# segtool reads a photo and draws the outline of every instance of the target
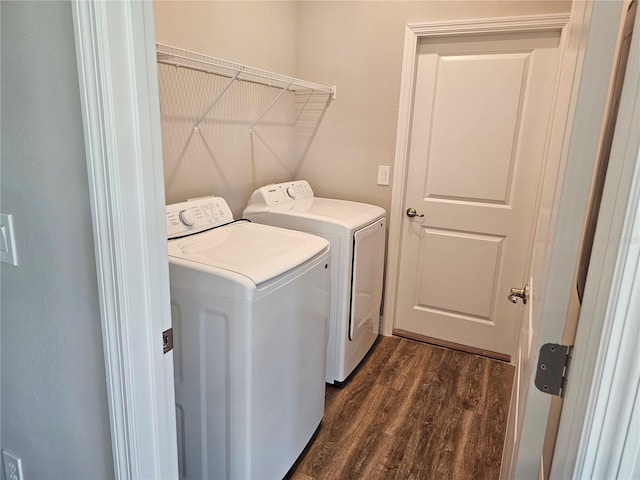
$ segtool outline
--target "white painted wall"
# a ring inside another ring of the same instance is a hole
[[[286,91],[269,110],[272,101],[282,93],[280,89],[244,82],[235,82],[219,100],[194,131],[197,122],[231,80],[227,78],[188,69],[159,64],[158,70],[161,116],[166,204],[184,201],[190,198],[214,194],[225,198],[236,218],[240,218],[249,197],[255,189],[265,184],[283,182],[293,178],[299,164],[294,156],[295,134],[294,122],[296,93]],[[252,125],[266,111],[266,115],[252,129]]]
[[[291,76],[296,76],[296,56],[298,1],[222,1],[156,0],[154,6],[156,41],[178,47]]]
[[[25,478],[113,478],[113,472],[100,322],[84,148],[71,9],[69,2],[1,2],[1,156],[2,160],[1,197],[2,211],[14,214],[19,262],[18,267],[1,264],[1,327],[1,439],[2,447],[22,458]]]
[[[175,203],[193,197],[215,194],[226,199],[236,218],[240,217],[250,194],[264,184],[281,182],[293,179],[298,168],[295,152],[295,93],[286,92],[249,134],[251,124],[261,116],[279,94],[281,90],[244,82],[235,82],[198,126],[198,132],[194,133],[195,122],[211,107],[213,101],[225,88],[230,79],[195,71],[158,64],[162,127],[166,203]],[[295,76],[297,13],[297,2],[162,2],[154,3],[156,23],[156,37],[158,42],[291,76]]]

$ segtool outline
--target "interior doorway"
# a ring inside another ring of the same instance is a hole
[[[543,178],[545,154],[559,61],[561,29],[541,32],[497,33],[464,36],[452,38],[430,37],[421,40],[418,49],[403,211],[417,210],[419,215],[402,215],[396,298],[394,334],[412,337],[508,361],[513,354],[518,324],[523,312],[522,304],[514,304],[506,299],[511,287],[520,288],[526,284],[532,249],[532,237],[538,215],[537,200]]]

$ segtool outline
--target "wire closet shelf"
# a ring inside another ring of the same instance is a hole
[[[157,62],[163,64],[189,69],[221,76],[236,80],[261,84],[289,91],[308,90],[327,93],[335,100],[336,90],[335,86],[328,86],[307,81],[245,65],[183,49],[163,44],[157,43]]]

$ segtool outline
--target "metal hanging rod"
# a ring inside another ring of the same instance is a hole
[[[214,57],[209,56],[163,44],[157,43],[157,62],[182,68],[186,68],[198,71],[236,79],[242,81],[260,84],[292,91],[299,90],[309,90],[327,93],[332,99],[336,99],[336,87],[323,85],[272,72]]]

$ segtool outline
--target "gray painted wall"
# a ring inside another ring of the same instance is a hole
[[[59,478],[72,479],[113,478],[113,472],[106,389],[92,233],[71,8],[69,2],[1,2],[1,205],[2,211],[14,215],[19,267],[1,264],[1,446],[22,458],[25,478]]]

